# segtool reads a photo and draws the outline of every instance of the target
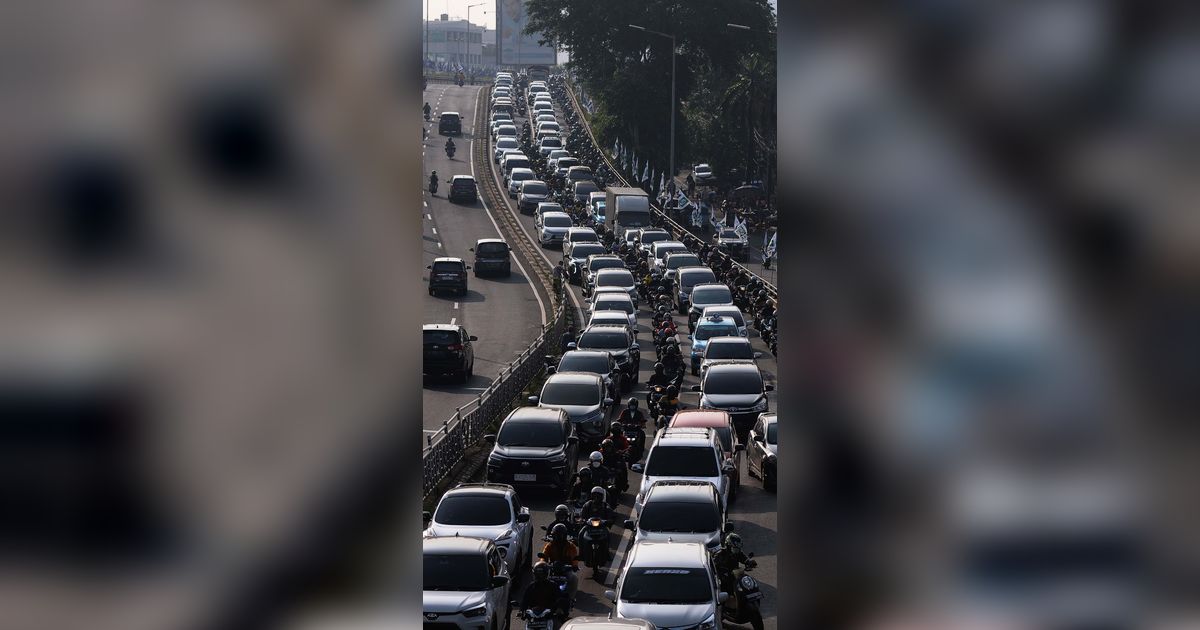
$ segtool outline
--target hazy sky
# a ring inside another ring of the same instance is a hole
[[[467,18],[467,6],[483,3],[483,5],[471,9],[470,14],[471,21],[476,24],[482,24],[491,29],[495,29],[495,0],[422,0],[422,15],[430,15],[435,19],[443,13],[448,13],[451,19]],[[770,4],[777,9],[776,0],[769,0]],[[428,14],[424,9],[428,5]]]

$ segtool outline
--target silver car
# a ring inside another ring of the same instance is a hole
[[[778,443],[777,438],[777,417],[775,413],[762,413],[749,433],[747,456],[747,472],[752,476],[762,480],[765,489],[776,489],[776,472]]]
[[[638,302],[637,286],[632,273],[626,269],[611,268],[601,270],[595,273],[591,285],[591,291],[597,292],[607,287],[617,288],[629,295],[636,309]]]
[[[615,617],[625,619],[640,619],[650,622],[659,630],[692,629],[697,628],[714,629],[722,627],[719,608],[729,596],[719,591],[717,576],[708,551],[704,544],[693,542],[655,542],[647,541],[633,545],[616,589],[605,592],[605,596],[615,604]]]
[[[533,558],[533,535],[529,509],[522,506],[512,486],[503,484],[461,484],[443,495],[434,513],[424,512],[423,517],[429,523],[423,535],[427,537],[450,537],[457,536],[481,538],[495,542],[512,573],[531,563]]]
[[[644,541],[655,541],[698,542],[713,550],[721,546],[723,534],[731,528],[725,520],[725,510],[716,486],[708,482],[688,481],[658,481],[648,490],[641,510],[635,519],[628,519],[624,522],[625,528],[634,531],[634,544]]]
[[[657,481],[667,480],[690,481],[701,481],[711,483],[718,488],[723,505],[728,505],[731,491],[730,484],[733,473],[733,464],[724,462],[718,436],[715,430],[706,428],[669,428],[659,431],[646,457],[645,464],[632,464],[629,469],[642,474],[642,482],[635,500],[634,510],[639,513],[648,491]]]
[[[422,614],[427,627],[436,626],[460,628],[496,628],[506,624],[512,585],[510,571],[500,554],[496,545],[489,540],[464,536],[424,537],[423,544],[423,595]]]
[[[540,396],[530,396],[530,402],[542,408],[559,408],[566,411],[582,441],[598,442],[607,432],[607,413],[614,400],[608,396],[608,385],[602,377],[594,373],[576,372],[558,372],[548,377],[543,386]]]

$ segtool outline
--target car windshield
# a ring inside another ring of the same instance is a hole
[[[423,333],[423,344],[447,345],[459,343],[460,339],[458,333],[454,331],[438,330],[425,330]]]
[[[548,137],[542,140],[542,146],[547,147],[561,147],[562,145],[561,139],[554,137]]]
[[[507,159],[505,166],[510,169],[521,168],[528,168],[530,164],[528,158],[521,154],[519,157]],[[528,178],[532,176],[529,174],[521,174],[521,178]]]
[[[597,330],[583,333],[580,338],[578,345],[582,347],[611,350],[626,350],[629,346],[629,341],[626,332],[619,330]]]
[[[660,445],[654,447],[649,454],[644,474],[648,476],[692,477],[714,477],[719,475],[715,454],[711,448],[704,446],[664,446]]]
[[[696,285],[715,281],[715,275],[709,270],[697,270],[697,271],[684,274],[680,281],[681,286],[690,289]]]
[[[507,148],[515,148],[519,146],[519,144],[515,138],[501,138],[497,143],[497,147],[502,149]]]
[[[701,263],[698,257],[694,255],[681,255],[672,256],[667,260],[666,265],[667,269],[677,269],[681,267],[692,266],[699,266]]]
[[[533,178],[533,173],[517,172],[513,172],[510,178],[514,181],[518,181],[528,180]]]
[[[498,494],[481,495],[460,494],[443,497],[432,519],[439,524],[469,526],[497,526],[511,523],[511,508],[507,498]]]
[[[604,252],[605,248],[601,245],[597,243],[582,243],[574,246],[572,250],[572,257],[577,259],[584,258],[588,256]]]
[[[627,271],[619,270],[597,275],[596,282],[597,286],[606,286],[625,287],[632,286],[634,282],[632,274]],[[622,273],[617,271],[624,271]]]
[[[571,167],[579,164],[579,160],[574,158],[560,158],[557,163],[558,168],[563,169],[567,169]]]
[[[501,136],[516,136],[516,127],[509,125],[501,125],[498,129],[497,134]]]
[[[720,395],[744,395],[762,393],[762,382],[760,374],[756,371],[740,370],[735,372],[725,372],[714,374],[710,372],[704,383],[704,393]]]
[[[773,422],[767,425],[766,434],[766,440],[768,444],[777,444],[777,422]]]
[[[719,287],[706,287],[695,290],[692,295],[691,300],[693,304],[719,304],[732,302],[732,298],[728,287],[723,286]]]
[[[575,183],[575,191],[577,195],[589,194],[598,190],[597,186],[591,180],[584,180]]]
[[[712,359],[747,360],[753,359],[753,349],[749,343],[725,342],[727,343],[713,343],[708,345],[706,349],[705,358]]]
[[[564,216],[549,216],[544,218],[543,222],[546,227],[571,227],[572,223],[570,217]]]
[[[628,300],[612,299],[598,299],[596,303],[595,310],[599,311],[608,310],[620,311],[629,314],[634,313],[634,308],[632,302]]]
[[[659,260],[663,260],[668,253],[675,252],[681,252],[686,250],[686,247],[682,246],[675,246],[673,247],[664,247],[660,248],[657,254],[656,258]]]
[[[568,353],[562,356],[559,366],[558,371],[563,372],[571,371],[588,372],[603,375],[609,374],[610,368],[610,360],[607,356],[587,354],[588,355],[575,355]]]
[[[573,179],[588,179],[594,176],[594,175],[590,169],[584,168],[575,167],[575,170],[570,171],[569,176]]]
[[[476,246],[476,253],[480,255],[498,255],[507,253],[508,250],[506,245],[502,243],[482,243]]]
[[[599,388],[593,383],[550,382],[544,386],[539,400],[540,404],[551,405],[583,405],[590,406],[599,404],[601,400],[601,393]]]
[[[646,531],[659,532],[675,532],[688,533],[711,532],[721,529],[720,515],[715,504],[698,502],[676,502],[656,501],[652,499],[646,502],[638,518],[638,526]]]
[[[531,183],[533,182],[525,184],[522,188],[522,193],[529,195],[545,195],[548,193],[548,189],[546,185],[542,183]]]
[[[644,568],[636,567],[628,569],[622,586],[620,600],[632,603],[696,604],[713,601],[712,584],[709,574],[704,569],[692,568]]]
[[[698,340],[705,341],[713,337],[726,336],[733,336],[737,335],[737,329],[735,325],[729,324],[721,324],[717,325],[711,325],[701,326],[696,332],[694,337]]]
[[[463,269],[461,263],[445,262],[435,262],[432,266],[432,273],[461,273]]]
[[[423,589],[427,591],[456,591],[479,592],[488,590],[490,573],[484,556],[473,554],[455,554],[443,555],[425,554],[423,562]]]
[[[600,258],[592,260],[589,266],[592,271],[596,271],[607,268],[619,268],[624,267],[624,262],[617,258]]]
[[[543,205],[540,205],[538,210],[543,213],[548,212],[562,212],[563,210],[561,205],[556,203],[548,203]]]
[[[640,237],[640,242],[644,245],[650,246],[649,245],[655,242],[666,240],[669,238],[668,234],[660,232],[645,232]]]
[[[558,424],[548,422],[508,421],[503,424],[496,439],[497,444],[508,447],[532,447],[549,448],[563,445],[564,436],[561,428]]]

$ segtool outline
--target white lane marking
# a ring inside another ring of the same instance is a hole
[[[440,248],[442,248],[442,244],[439,240],[437,243],[437,247]]]
[[[513,255],[512,259],[525,278],[530,289],[539,305],[541,324],[544,326],[547,322],[548,313],[545,305],[539,294],[532,284],[533,281],[531,277],[517,258]],[[497,235],[502,237],[503,234],[493,216],[491,211],[481,195],[480,201],[483,206],[488,217],[495,227]],[[476,177],[473,160],[470,162],[472,177]],[[474,138],[469,144],[469,151],[473,151]]]
[[[617,551],[613,559],[610,563],[608,572],[605,581],[605,585],[611,587],[614,585],[623,563],[623,557],[627,548],[631,543],[631,530],[626,529],[622,535]]]
[[[425,207],[429,207],[429,205],[427,201],[423,201],[424,208]],[[431,219],[431,218],[428,214],[427,217]]]
[[[450,325],[454,325],[456,321],[456,318],[452,318],[450,321]]]
[[[436,235],[437,235],[437,229],[435,228],[431,228],[433,234]]]
[[[459,308],[459,304],[458,302],[454,302],[453,307],[454,310],[458,310]]]

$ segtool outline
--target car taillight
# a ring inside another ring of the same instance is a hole
[[[464,347],[460,344],[452,344],[448,346],[447,345],[447,349],[453,351],[461,351]]]

